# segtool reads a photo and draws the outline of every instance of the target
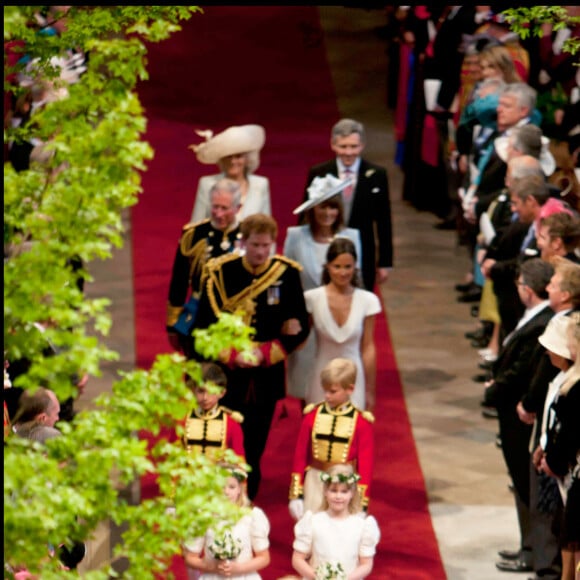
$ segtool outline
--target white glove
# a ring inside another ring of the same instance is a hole
[[[289,511],[292,517],[297,521],[303,517],[304,511],[304,501],[301,499],[294,499],[289,501]]]

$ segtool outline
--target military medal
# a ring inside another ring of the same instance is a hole
[[[267,290],[267,305],[278,305],[280,302],[280,290],[278,285],[272,285]]]
[[[220,248],[225,251],[226,251],[231,247],[231,243],[228,238],[224,238],[222,242],[220,244]]]

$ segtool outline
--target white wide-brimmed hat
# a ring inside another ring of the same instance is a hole
[[[351,183],[351,178],[342,180],[332,174],[328,174],[324,177],[315,177],[308,188],[308,200],[304,202],[299,206],[293,210],[293,214],[297,214],[305,211],[319,204],[324,202],[338,194]]]
[[[191,145],[188,147],[195,152],[198,161],[204,164],[216,164],[222,159],[228,156],[243,153],[253,153],[258,159],[258,154],[265,144],[265,130],[262,126],[253,124],[238,126],[233,126],[214,136],[212,130],[202,131],[195,131],[198,135],[205,138],[205,141],[197,145]],[[257,163],[255,167],[250,170],[252,171],[257,168]]]
[[[550,320],[545,329],[542,335],[539,336],[538,340],[543,347],[552,352],[569,360],[573,359],[568,344],[568,332],[569,326],[572,321],[570,317],[561,315]]]
[[[553,174],[556,168],[556,162],[549,148],[550,139],[542,135],[540,130],[534,125],[524,125],[520,128],[525,132],[529,129],[529,135],[525,135],[532,141],[535,137],[536,129],[541,136],[541,146],[539,142],[536,147],[540,150],[538,159],[540,163],[543,173],[547,177]],[[498,156],[506,163],[508,162],[508,151],[509,135],[504,135],[494,139],[494,146]]]

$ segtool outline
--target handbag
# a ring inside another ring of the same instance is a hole
[[[190,336],[194,326],[199,302],[199,298],[191,296],[188,301],[184,306],[182,311],[173,327],[177,333],[187,336]]]

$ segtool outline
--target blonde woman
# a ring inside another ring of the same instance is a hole
[[[198,135],[204,137],[205,141],[197,145],[190,145],[200,163],[218,166],[220,173],[200,177],[190,222],[197,222],[211,217],[210,190],[217,181],[226,177],[238,183],[241,191],[241,206],[237,216],[240,221],[249,215],[256,213],[271,215],[270,187],[268,178],[254,174],[260,164],[260,152],[265,143],[265,129],[259,125],[232,126],[215,136],[212,131],[197,131]]]

